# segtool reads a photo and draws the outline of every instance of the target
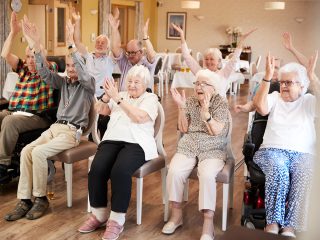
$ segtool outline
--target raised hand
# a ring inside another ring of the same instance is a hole
[[[274,73],[275,66],[274,63],[274,59],[273,55],[271,58],[270,52],[269,52],[266,59],[266,67],[265,80],[271,80]]]
[[[290,50],[293,49],[292,38],[291,34],[288,32],[284,32],[282,35],[283,39],[283,43],[286,49]]]
[[[70,18],[67,22],[66,27],[66,41],[68,45],[70,45],[74,44],[74,36],[73,38],[74,32],[74,24],[72,24]]]
[[[11,15],[11,19],[10,24],[11,32],[14,34],[16,34],[20,32],[21,28],[21,24],[19,20],[18,19],[16,12],[13,11]]]
[[[145,40],[148,36],[148,32],[149,22],[149,18],[148,18],[144,26],[143,27],[143,37]]]
[[[23,34],[24,36],[27,41],[30,48],[34,48],[35,47],[40,48],[40,34],[35,24],[31,23],[25,14],[22,20],[21,19],[21,23]]]
[[[104,88],[106,94],[115,101],[119,100],[119,93],[115,83],[113,79],[106,79],[105,83],[103,88]]]
[[[75,22],[80,21],[81,18],[79,12],[76,13],[75,9],[73,6],[71,9],[71,13],[73,21]]]
[[[110,25],[111,25],[112,29],[117,29],[119,28],[120,20],[116,18],[111,14],[109,14],[109,17],[108,17]]]
[[[113,16],[115,19],[119,19],[120,13],[119,9],[117,8],[118,7],[114,8],[113,12]]]
[[[185,92],[186,91],[182,90],[182,95],[180,94],[176,88],[171,88],[171,91],[170,89],[173,98],[175,102],[178,106],[180,108],[185,108],[186,106],[186,101]]]
[[[242,48],[243,46],[243,44],[246,38],[258,29],[259,28],[255,28],[247,32],[242,35],[241,36],[239,43],[237,47],[238,48]]]
[[[309,62],[307,69],[308,76],[310,80],[310,81],[314,81],[316,79],[315,70],[318,57],[318,50],[316,50],[314,55],[310,57]]]
[[[178,26],[172,23],[173,24],[171,24],[174,29],[178,32],[179,32],[181,39],[182,40],[184,41],[185,40],[184,35],[184,31]]]

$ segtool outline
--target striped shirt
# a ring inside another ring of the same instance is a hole
[[[9,101],[9,110],[19,109],[21,108],[30,110],[41,111],[50,108],[54,106],[53,94],[53,90],[51,86],[41,79],[37,72],[33,73],[29,71],[27,66],[23,60],[19,59],[18,65],[16,71],[19,76],[18,80],[15,86],[15,89]],[[56,63],[51,63],[50,67],[51,71],[57,72],[57,67]]]

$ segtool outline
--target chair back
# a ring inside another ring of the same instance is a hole
[[[160,155],[166,156],[166,154],[163,148],[163,131],[165,123],[165,116],[163,108],[159,101],[158,103],[157,101],[158,113],[158,115],[155,121],[154,128],[154,135],[158,151]]]
[[[94,96],[90,107],[89,116],[89,120],[88,125],[84,130],[82,135],[85,136],[89,135],[92,132],[98,132],[96,131],[97,127],[97,123],[98,115],[96,111],[95,105],[98,100],[97,100],[96,96]]]
[[[261,61],[261,57],[262,59],[261,55],[259,56],[258,57],[256,61],[256,68],[258,69]]]
[[[250,65],[249,69],[250,79],[252,77],[258,72],[257,67],[255,62],[251,62]]]
[[[163,63],[163,60],[161,56],[159,56],[157,60],[157,63],[155,67],[154,74],[155,75],[157,75],[162,67]]]
[[[232,150],[232,137],[231,139],[232,133],[232,118],[231,113],[229,113],[229,117],[230,121],[227,137],[227,157],[226,162],[235,162],[235,158]]]

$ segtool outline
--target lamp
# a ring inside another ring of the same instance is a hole
[[[302,23],[305,19],[306,18],[300,17],[296,17],[295,20],[297,23]]]
[[[264,7],[265,10],[284,10],[285,8],[285,2],[265,2]]]
[[[200,7],[200,1],[195,1],[196,0],[192,1],[181,1],[181,8],[192,9],[199,9]]]

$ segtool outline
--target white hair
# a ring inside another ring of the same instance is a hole
[[[208,69],[202,69],[197,72],[195,77],[197,82],[198,78],[202,77],[207,79],[207,83],[211,85],[212,85],[215,90],[215,92],[222,96],[226,95],[225,94],[225,92],[222,86],[222,81],[223,81],[220,76],[216,73]]]
[[[133,77],[137,77],[141,79],[147,87],[149,84],[151,79],[151,75],[149,69],[142,65],[134,65],[128,72],[126,78],[126,82],[133,78]]]
[[[306,93],[309,86],[310,81],[308,77],[306,68],[302,65],[294,62],[290,63],[289,63],[280,68],[279,73],[279,77],[280,81],[282,78],[282,74],[285,73],[294,73],[296,74],[295,81],[300,83],[303,88],[302,90],[302,94],[304,94]]]
[[[222,60],[222,55],[221,51],[217,48],[209,48],[205,50],[204,55],[204,56],[209,55],[210,55],[214,58],[217,59]]]

